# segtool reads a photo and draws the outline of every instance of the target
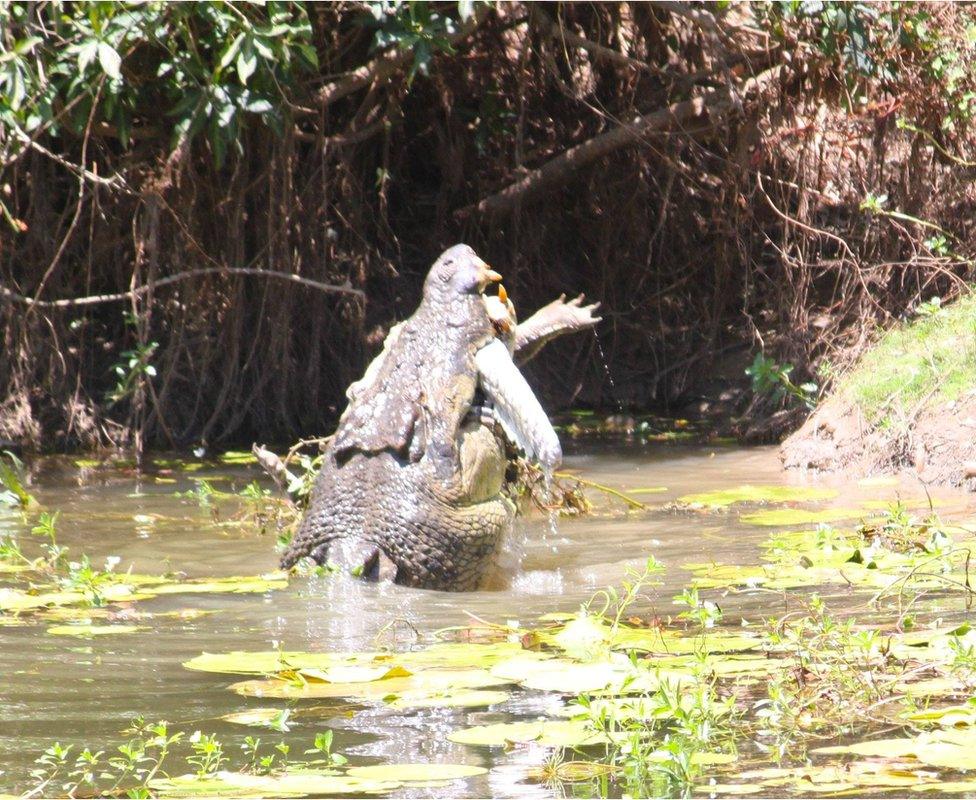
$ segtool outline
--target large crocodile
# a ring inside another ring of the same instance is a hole
[[[513,308],[500,298],[484,296],[485,287],[500,278],[466,245],[457,245],[440,256],[426,278],[421,305],[409,319],[390,331],[382,352],[347,392],[349,404],[326,450],[305,517],[281,563],[287,569],[305,555],[320,563],[331,562],[367,577],[427,588],[469,591],[480,584],[514,522],[516,509],[506,490],[507,449],[514,445],[543,466],[554,469],[562,458],[559,442],[543,410],[513,361],[533,356],[546,341],[561,334],[596,324],[592,306],[559,298],[516,327]],[[483,395],[493,410],[487,418],[473,404]]]

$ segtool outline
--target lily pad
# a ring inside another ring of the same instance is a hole
[[[150,629],[145,626],[119,624],[105,625],[82,624],[84,625],[62,625],[49,627],[46,632],[53,635],[61,635],[85,637],[109,635],[130,634]]]
[[[617,654],[613,659],[582,663],[568,659],[556,658],[544,661],[515,658],[492,667],[491,674],[502,681],[516,683],[525,688],[569,694],[577,694],[585,692],[636,692],[656,690],[661,682],[660,676],[648,670],[636,670],[627,658]]]
[[[744,515],[739,518],[743,523],[759,526],[789,526],[793,525],[829,523],[838,521],[863,517],[865,513],[863,509],[851,508],[834,508],[818,510],[782,508],[765,510]]]
[[[288,670],[294,671],[356,669],[388,671],[398,667],[410,672],[433,668],[464,668],[475,667],[488,668],[515,655],[538,661],[549,658],[549,654],[525,651],[518,642],[499,642],[486,644],[458,643],[437,643],[422,650],[404,653],[383,653],[374,651],[313,653],[288,651],[236,651],[220,654],[204,653],[184,663],[184,667],[194,670],[228,674],[255,675],[269,675]]]
[[[34,593],[11,588],[0,587],[0,611],[27,611],[50,606],[81,604],[87,602],[89,598],[85,593],[73,591],[53,591]],[[144,599],[152,596],[153,594],[134,590],[131,586],[121,585],[107,586],[100,590],[100,596],[103,601],[111,602]]]
[[[282,573],[272,573],[264,576],[240,576],[203,580],[193,580],[178,582],[163,582],[152,585],[148,590],[154,595],[162,595],[186,593],[262,593],[273,590],[287,587],[288,583],[287,577]]]
[[[428,708],[466,708],[485,707],[499,704],[507,701],[510,697],[507,692],[495,690],[458,690],[439,693],[415,693],[409,692],[400,694],[390,701],[389,707],[400,710]]]
[[[834,498],[837,494],[836,490],[820,487],[807,487],[764,485],[744,485],[733,488],[686,495],[679,498],[679,502],[694,506],[714,508],[724,508],[737,503],[769,503],[814,501]]]
[[[972,727],[976,726],[976,705],[966,704],[937,708],[930,708],[907,712],[901,715],[902,718],[915,722],[932,722],[946,728]]]
[[[220,717],[220,719],[235,724],[260,727],[268,727],[275,720],[281,718],[282,714],[282,709],[278,708],[254,708],[246,711],[231,713]]]
[[[503,746],[514,743],[533,743],[548,747],[578,747],[608,743],[608,737],[603,733],[593,730],[581,721],[547,721],[503,723],[473,727],[449,733],[447,738],[455,743],[479,746]]]
[[[385,794],[399,789],[404,785],[400,781],[371,779],[321,771],[307,771],[265,776],[222,771],[209,776],[187,775],[151,781],[149,785],[160,798],[218,797],[246,798],[275,797],[329,796],[352,794]]]
[[[817,749],[815,752],[831,754],[844,753],[860,755],[877,755],[889,758],[898,757],[910,757],[924,764],[935,767],[963,771],[976,769],[976,729],[942,730],[930,734],[924,733],[911,739],[884,739],[858,743],[850,745]]]
[[[409,677],[413,673],[398,665],[340,665],[324,669],[305,668],[297,670],[302,679],[309,681],[319,681],[331,683],[364,683],[391,678]]]
[[[929,783],[924,783],[909,787],[911,791],[920,792],[937,792],[941,794],[969,793],[976,792],[976,780],[970,780],[966,781],[940,781]]]
[[[341,666],[368,665],[379,654],[370,652],[358,653],[309,653],[282,651],[234,651],[220,654],[204,653],[183,663],[184,668],[200,671],[227,674],[258,675],[272,674],[288,670],[315,669],[328,669]]]
[[[333,683],[316,681],[284,680],[277,678],[245,681],[233,684],[230,689],[244,696],[292,699],[309,698],[344,697],[378,700],[390,696],[411,692],[424,692],[428,693],[450,689],[472,689],[503,685],[508,682],[480,669],[462,670],[428,670],[405,677],[395,677],[367,682]]]
[[[226,451],[218,457],[222,463],[231,465],[244,464],[252,464],[257,463],[257,459],[252,452],[245,451]]]
[[[387,764],[348,768],[347,774],[353,777],[376,780],[397,781],[413,784],[434,781],[447,781],[487,774],[488,770],[479,766],[455,764],[429,763],[431,764]]]
[[[742,772],[739,777],[749,780],[759,779],[760,786],[771,788],[788,788],[794,791],[806,793],[815,793],[821,796],[833,792],[850,792],[867,788],[912,788],[928,780],[926,776],[900,762],[885,761],[855,762],[842,765],[809,765],[800,767],[760,769]]]

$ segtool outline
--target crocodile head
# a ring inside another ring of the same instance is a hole
[[[436,261],[429,272],[423,287],[424,302],[433,303],[459,295],[473,295],[482,294],[490,283],[500,281],[502,276],[481,259],[469,245],[458,244],[445,251]]]

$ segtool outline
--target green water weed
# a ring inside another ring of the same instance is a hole
[[[14,508],[27,509],[36,504],[36,499],[26,490],[26,474],[23,463],[15,454],[7,450],[0,454],[0,486],[3,490],[0,494],[0,503]]]

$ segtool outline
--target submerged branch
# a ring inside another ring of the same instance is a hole
[[[242,275],[274,278],[306,286],[328,293],[341,293],[353,295],[364,301],[366,293],[349,285],[327,284],[292,274],[254,268],[225,268],[213,267],[178,273],[135,288],[127,292],[45,301],[35,299],[15,292],[0,285],[0,297],[31,307],[46,308],[65,308],[85,306],[133,299],[158,288],[184,280],[200,276],[216,274],[221,275]]]
[[[608,486],[589,480],[580,477],[571,473],[565,472],[556,472],[552,474],[558,478],[577,481],[581,485],[600,491],[618,498],[623,501],[631,508],[641,510],[646,509],[647,505],[631,497],[620,491]]]

